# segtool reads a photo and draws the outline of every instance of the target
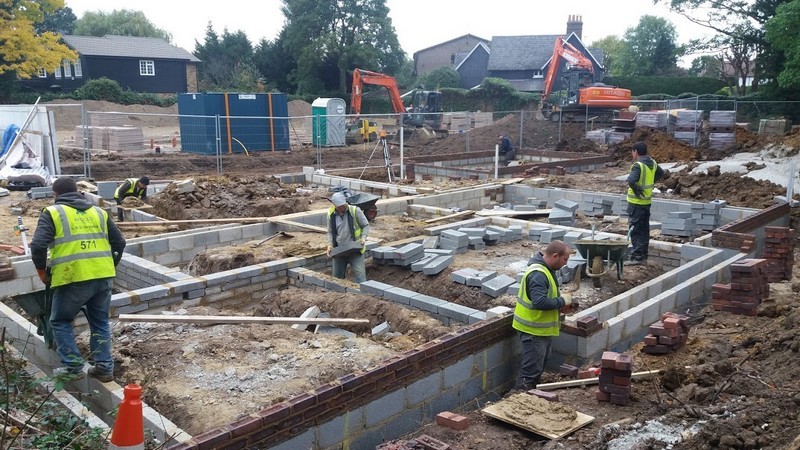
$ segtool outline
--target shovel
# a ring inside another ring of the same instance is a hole
[[[252,248],[256,248],[263,244],[264,243],[277,237],[280,236],[291,238],[295,236],[290,234],[283,231],[280,231],[262,240],[257,243],[252,245]]]

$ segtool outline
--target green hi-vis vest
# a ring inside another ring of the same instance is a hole
[[[81,210],[65,205],[53,205],[45,208],[51,215],[56,230],[50,252],[51,278],[51,286],[55,287],[76,282],[114,277],[116,273],[108,236],[107,224],[108,216],[104,210],[94,206],[86,210]]]
[[[127,194],[133,194],[136,189],[139,179],[137,178],[129,178],[125,180],[130,183],[130,187],[124,192],[119,192],[119,188],[115,191],[114,198],[117,199],[122,195]],[[122,186],[121,184],[120,187]]]
[[[527,291],[527,279],[529,274],[534,271],[538,271],[544,273],[547,278],[549,286],[547,294],[548,298],[557,298],[559,295],[559,290],[557,284],[550,271],[543,264],[532,264],[523,276],[518,293],[518,299],[514,311],[513,328],[522,332],[537,336],[558,336],[560,328],[559,319],[559,309],[547,310],[542,310],[534,309]]]
[[[627,202],[637,205],[650,205],[655,179],[655,175],[657,167],[657,163],[653,159],[653,165],[652,169],[642,162],[638,161],[633,164],[640,164],[640,176],[636,183],[642,188],[643,193],[643,197],[637,197],[632,188],[629,187],[627,193]]]
[[[357,219],[356,208],[358,207],[352,205],[348,205],[348,209],[349,213],[352,218],[352,226],[351,231],[356,241],[360,240],[362,233],[362,228],[359,223]],[[329,223],[331,222],[332,215],[335,214],[336,209],[335,207],[331,207],[328,212],[327,218]],[[366,245],[363,245],[360,252],[362,254],[364,254],[366,249]],[[336,230],[334,226],[330,226],[335,237]]]

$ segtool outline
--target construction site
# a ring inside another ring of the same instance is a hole
[[[139,127],[131,149],[108,146],[113,130],[84,152],[81,108],[51,104],[60,174],[84,174],[78,186],[88,200],[111,213],[122,207],[125,219],[117,224],[128,242],[117,271],[111,305],[115,381],[103,383],[89,376],[70,383],[59,399],[89,425],[110,430],[126,384],[141,384],[148,448],[199,449],[702,449],[800,448],[800,388],[795,365],[800,347],[796,234],[799,197],[793,193],[800,142],[800,128],[788,126],[780,133],[761,133],[740,124],[728,129],[731,141],[720,147],[708,135],[720,132],[701,118],[695,126],[694,146],[656,124],[641,123],[617,141],[612,132],[587,131],[587,124],[534,120],[524,111],[464,121],[430,139],[399,142],[376,134],[363,143],[334,146],[315,145],[311,104],[288,102],[289,147],[281,150],[200,154],[181,151],[186,137],[175,109],[86,102],[92,126],[113,120],[113,127]],[[0,197],[0,296],[0,320],[14,351],[44,380],[62,363],[37,330],[36,318],[24,304],[44,290],[30,257],[18,252],[33,234],[41,209],[53,203],[52,190],[37,188]],[[520,363],[520,343],[512,322],[520,279],[532,257],[556,239],[574,249],[567,265],[559,271],[561,289],[579,302],[580,309],[564,317],[538,391],[511,393]],[[332,192],[345,190],[359,207],[372,210],[366,256],[366,283],[333,277],[326,249],[326,223]],[[648,264],[625,266],[629,243],[625,196],[633,142],[647,142],[650,156],[670,173],[654,190]],[[114,204],[113,191],[124,178],[146,176],[151,180],[146,201]],[[505,166],[497,155],[498,135],[512,136],[517,159]],[[89,332],[82,314],[76,323],[79,347],[88,349]]]

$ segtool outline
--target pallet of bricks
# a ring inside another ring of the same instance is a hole
[[[712,286],[712,306],[714,310],[727,312],[740,315],[757,316],[758,307],[769,294],[769,285],[766,259],[742,259],[730,265],[731,280],[730,284],[717,283]]]
[[[598,401],[609,402],[616,405],[626,405],[630,403],[631,391],[631,384],[633,364],[633,357],[630,355],[608,351],[602,353],[601,362],[601,371],[599,375],[598,389],[596,392],[596,398]]]
[[[654,354],[658,355],[671,353],[682,347],[687,341],[690,330],[689,319],[690,317],[670,312],[662,314],[661,320],[654,323],[649,327],[649,334],[645,335],[642,351],[648,354]]]
[[[776,282],[792,279],[792,271],[794,263],[795,231],[796,230],[784,227],[765,227],[765,247],[762,255],[767,261],[767,265],[766,269],[768,282]]]
[[[735,111],[710,111],[709,116],[709,145],[711,149],[723,150],[732,147],[735,142]]]
[[[703,111],[701,110],[679,110],[677,113],[677,117],[676,126],[674,134],[674,138],[687,143],[695,147],[699,142],[700,134],[702,129]]]
[[[669,123],[669,114],[665,111],[641,111],[636,114],[635,124],[637,128],[641,128],[665,131],[667,130]]]

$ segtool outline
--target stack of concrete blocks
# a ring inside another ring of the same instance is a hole
[[[566,230],[558,229],[545,229],[540,232],[539,239],[540,244],[548,244],[555,240],[562,240],[566,234]]]
[[[541,241],[541,233],[551,229],[545,225],[532,224],[529,228],[528,232],[529,236],[529,240],[534,241]]]
[[[472,120],[467,112],[454,112],[452,113],[445,113],[443,119],[446,126],[449,131],[459,132],[462,131],[466,131],[470,129]]]
[[[472,287],[480,287],[483,283],[497,277],[497,272],[493,271],[482,271],[477,269],[465,268],[451,272],[451,279],[454,283],[463,284]]]
[[[715,200],[705,204],[695,203],[691,205],[692,216],[696,228],[706,231],[712,231],[720,226],[720,210],[727,206],[727,202],[722,200]]]
[[[731,284],[713,284],[712,289],[712,306],[714,310],[728,312],[739,315],[756,316],[758,307],[769,294],[769,285],[766,259],[742,259],[730,265]]]
[[[677,119],[676,130],[674,134],[675,139],[685,142],[693,146],[698,144],[702,128],[703,112],[702,110],[679,110],[677,113]]]
[[[735,121],[736,111],[710,111],[709,118],[709,144],[710,148],[720,150],[726,149],[732,147],[735,142]]]
[[[36,199],[51,198],[54,196],[52,186],[46,186],[42,187],[34,187],[28,190],[26,194],[28,198],[32,199]]]
[[[767,276],[769,282],[775,282],[792,279],[792,271],[794,264],[795,230],[785,227],[765,227],[765,247],[762,254],[763,258],[767,260]]]
[[[608,144],[608,136],[611,130],[607,129],[601,129],[599,130],[591,130],[586,132],[586,139],[600,145]]]
[[[669,117],[666,111],[651,111],[649,112],[639,112],[636,116],[636,126],[642,128],[646,128],[662,130],[666,130],[668,125]]]
[[[535,210],[536,209],[542,209],[547,208],[547,200],[540,199],[535,197],[526,197],[526,205],[531,207]],[[513,208],[516,210],[520,207],[517,205]],[[531,209],[521,209],[526,211]]]
[[[778,136],[782,136],[785,132],[787,123],[786,119],[761,119],[759,123],[758,134],[762,134]]]
[[[472,115],[472,124],[473,128],[477,128],[489,126],[493,124],[493,113],[489,112],[473,112]]]
[[[398,248],[387,246],[378,247],[370,250],[370,255],[377,264],[382,265],[394,265],[403,267],[416,272],[423,272],[427,275],[435,275],[439,273],[447,267],[453,262],[453,250],[426,249],[422,243],[409,243]]]
[[[427,275],[436,275],[453,263],[454,259],[452,250],[436,249],[425,249],[424,253],[422,258],[411,264],[411,270],[414,272],[422,272]]]
[[[632,133],[628,132],[614,131],[608,133],[606,138],[609,145],[616,144],[620,143],[631,137]]]
[[[480,250],[485,248],[484,236],[486,233],[486,228],[480,227],[463,227],[465,228],[460,228],[456,231],[463,233],[467,235],[469,240],[468,247],[471,250]]]
[[[576,212],[579,207],[579,203],[566,199],[560,199],[555,202],[550,214],[548,218],[548,222],[554,224],[570,226],[574,225],[576,218]]]
[[[687,341],[690,330],[689,317],[687,316],[670,312],[666,312],[661,316],[661,320],[654,323],[649,327],[649,332],[644,339],[644,345],[642,351],[649,354],[667,354],[677,350],[683,346]]]
[[[695,220],[691,212],[669,212],[667,217],[661,221],[661,234],[666,235],[688,237],[692,237],[695,227]]]
[[[633,356],[626,354],[621,354],[609,351],[602,354],[598,388],[596,395],[597,401],[609,402],[615,405],[627,405],[630,401],[632,372],[633,368]]]
[[[470,242],[468,234],[453,230],[445,230],[439,234],[439,248],[447,250],[453,250],[456,254],[465,253],[467,250]]]
[[[421,243],[410,243],[398,248],[393,251],[393,264],[408,268],[415,262],[423,258],[425,249]]]
[[[522,227],[518,225],[512,225],[508,227],[504,227],[492,225],[486,227],[486,233],[495,232],[500,236],[499,242],[510,242],[521,239],[522,231]]]
[[[505,293],[508,293],[512,295],[516,295],[516,291],[509,291],[510,286],[515,285],[515,279],[503,274],[498,275],[481,284],[481,292],[495,298]]]
[[[588,216],[593,217],[600,217],[613,214],[614,201],[609,198],[604,198],[600,196],[584,196],[581,207],[583,212]]]
[[[578,273],[583,273],[586,266],[586,259],[579,254],[572,254],[565,265],[560,269],[559,274],[562,283],[568,283],[572,281],[577,277]]]

